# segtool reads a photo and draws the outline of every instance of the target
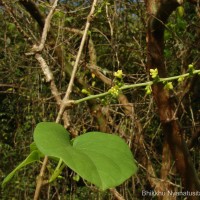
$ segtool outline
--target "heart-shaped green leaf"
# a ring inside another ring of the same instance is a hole
[[[5,179],[3,180],[2,187],[4,187],[10,180],[15,174],[16,172],[27,165],[32,163],[36,161],[39,161],[40,157],[40,153],[41,154],[39,151],[35,150],[36,151],[32,151],[25,160],[16,167],[11,173],[7,175]]]
[[[39,150],[46,155],[52,157],[56,157],[62,159],[68,167],[69,167],[73,170],[83,178],[99,187],[104,190],[110,188],[114,187],[122,183],[132,175],[136,172],[137,168],[134,161],[132,154],[127,144],[119,137],[114,135],[98,132],[92,132],[84,134],[74,139],[73,143],[72,145],[69,138],[69,134],[64,128],[64,127],[58,124],[50,122],[43,122],[38,124],[34,132],[34,140]]]

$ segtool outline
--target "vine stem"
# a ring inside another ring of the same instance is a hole
[[[66,107],[72,90],[75,77],[78,67],[78,66],[81,56],[86,39],[90,25],[90,23],[92,20],[94,14],[96,3],[97,5],[97,0],[94,0],[92,5],[91,10],[87,18],[87,20],[86,25],[84,30],[83,35],[79,49],[78,53],[76,57],[75,63],[73,67],[73,71],[72,72],[70,81],[66,92],[61,104],[60,108],[56,121],[59,122]]]
[[[155,81],[150,81],[141,83],[133,84],[127,84],[126,86],[126,84],[119,88],[120,91],[128,89],[132,89],[140,87],[143,87],[149,85],[153,85],[155,82]],[[111,93],[108,91],[106,92],[95,95],[90,95],[81,99],[76,100],[71,102],[73,104],[78,104],[89,100],[98,98],[103,97]],[[178,80],[176,79],[190,77],[191,75],[190,73],[186,73],[184,74],[171,77],[163,78],[159,78],[156,82],[157,83],[159,82],[163,83],[169,81]],[[200,73],[200,70],[194,70],[193,73],[193,75],[198,74]]]

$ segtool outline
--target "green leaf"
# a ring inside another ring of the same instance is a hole
[[[2,187],[3,187],[8,183],[18,170],[19,170],[27,165],[32,163],[36,161],[39,161],[40,157],[39,155],[40,155],[39,151],[32,151],[27,158],[16,167],[11,173],[7,175],[5,179],[3,180]]]
[[[40,152],[35,143],[36,142],[32,142],[30,145],[30,152],[37,151],[38,151],[39,157],[42,158],[45,156],[42,152]],[[57,159],[56,158],[56,160],[57,160]]]
[[[134,161],[133,156],[127,144],[119,136],[98,132],[90,132],[77,137],[74,141],[73,146],[88,156],[93,164],[95,165],[94,173],[99,174],[99,179],[96,180],[96,185],[103,189],[111,188],[121,184],[122,183],[137,171],[137,168]],[[92,180],[92,173],[87,170],[88,175]]]
[[[94,184],[103,190],[114,187],[122,183],[132,175],[136,172],[137,168],[134,161],[132,154],[127,144],[119,137],[114,135],[98,132],[93,132],[87,133],[75,138],[72,145],[69,138],[69,134],[64,128],[64,127],[58,124],[50,122],[43,122],[38,124],[34,132],[34,140],[39,150],[46,155],[52,157],[56,157],[62,159],[65,164],[73,170],[79,175],[86,180]]]
[[[36,146],[35,142],[32,142],[30,145],[30,152],[38,150],[37,146]]]

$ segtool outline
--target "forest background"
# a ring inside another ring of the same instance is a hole
[[[143,1],[119,0],[115,1],[101,0],[96,2],[94,13],[90,15],[92,5],[95,1],[80,0],[74,1],[17,0],[19,1],[0,0],[0,47],[0,161],[0,182],[30,153],[29,147],[33,140],[33,134],[36,124],[43,121],[54,121],[61,117],[60,123],[70,132],[72,138],[90,131],[99,131],[118,135],[126,141],[130,148],[137,163],[138,169],[136,174],[114,190],[101,191],[81,179],[76,180],[72,171],[68,167],[64,169],[59,179],[42,187],[40,193],[40,199],[150,199],[142,195],[142,191],[151,191],[158,192],[171,191],[175,192],[186,191],[194,192],[200,190],[200,153],[199,149],[200,139],[200,77],[194,71],[200,69],[200,9],[198,0],[183,1],[179,0],[149,0]],[[42,159],[40,163],[35,163],[20,170],[1,192],[0,199],[33,199],[38,175],[42,164]],[[184,199],[184,196],[155,196],[151,199]],[[46,178],[52,171],[56,164],[49,162],[46,167]],[[45,26],[52,11],[52,17],[49,21],[50,26],[45,37]],[[62,100],[67,92],[68,97],[61,113]],[[177,76],[166,81],[159,81],[160,79]],[[199,196],[189,196],[188,199],[199,199]],[[151,80],[152,84],[143,84]],[[44,65],[48,70],[45,74]],[[123,90],[124,85],[130,86]],[[73,100],[78,101],[74,106]]]

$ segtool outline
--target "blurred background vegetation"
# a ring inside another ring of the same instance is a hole
[[[29,146],[32,142],[33,131],[37,123],[43,121],[55,121],[58,111],[58,107],[51,93],[49,85],[46,81],[38,63],[34,57],[24,54],[30,51],[33,44],[39,41],[42,26],[28,11],[21,1],[9,1],[1,2],[0,13],[0,125],[0,183],[29,153]],[[149,79],[145,66],[146,62],[146,37],[147,17],[144,2],[124,0],[110,1],[103,0],[98,3],[97,11],[91,24],[90,31],[83,52],[76,77],[76,81],[70,99],[79,99],[87,96],[80,91],[87,89],[90,93],[95,94],[107,91],[111,87],[91,72],[91,59],[88,46],[92,40],[96,53],[96,67],[101,73],[112,81],[114,79],[113,73],[122,68],[124,82],[130,84],[144,82]],[[98,111],[106,119],[105,130],[110,133],[117,134],[126,140],[132,150],[139,167],[138,174],[117,188],[125,199],[142,199],[141,190],[151,190],[152,186],[148,179],[148,171],[143,160],[143,156],[138,149],[138,133],[143,135],[144,154],[148,156],[158,178],[160,173],[162,158],[162,146],[163,136],[155,104],[151,95],[146,95],[143,87],[124,91],[129,103],[136,114],[129,116],[120,101],[109,96],[95,101],[82,103],[70,110],[70,129],[79,134],[94,130],[102,130]],[[78,50],[82,35],[78,32],[84,29],[87,16],[90,10],[91,1],[84,0],[68,1],[63,0],[59,2],[53,17],[50,31],[45,49],[42,54],[53,72],[56,83],[62,97],[64,96],[69,80],[72,67]],[[167,67],[169,76],[178,75],[187,71],[188,63],[200,63],[200,29],[199,10],[194,6],[184,2],[184,14],[182,15],[176,11],[170,17],[165,29],[165,63]],[[75,199],[79,200],[90,199],[116,199],[109,191],[102,192],[90,185],[85,185],[84,180],[75,181],[73,172],[68,169],[64,169],[62,177],[51,185],[45,186],[42,191],[41,199]],[[37,176],[40,169],[40,164],[36,163],[21,170],[1,192],[0,199],[4,200],[33,199]],[[199,77],[194,80],[194,85],[184,98],[183,103],[178,99],[184,108],[180,120],[185,133],[185,140],[189,141],[193,132],[199,132],[200,108],[200,81]],[[200,162],[199,139],[197,138],[194,146],[190,149],[195,167],[198,173],[200,172]],[[32,1],[41,14],[41,19],[47,15],[51,7],[51,2],[39,0]],[[170,179],[178,191],[181,186],[181,181],[172,165]],[[181,93],[187,85],[187,80],[180,85],[176,84],[172,95]],[[51,162],[48,166],[49,174],[55,164]],[[200,65],[195,65],[197,69]]]

